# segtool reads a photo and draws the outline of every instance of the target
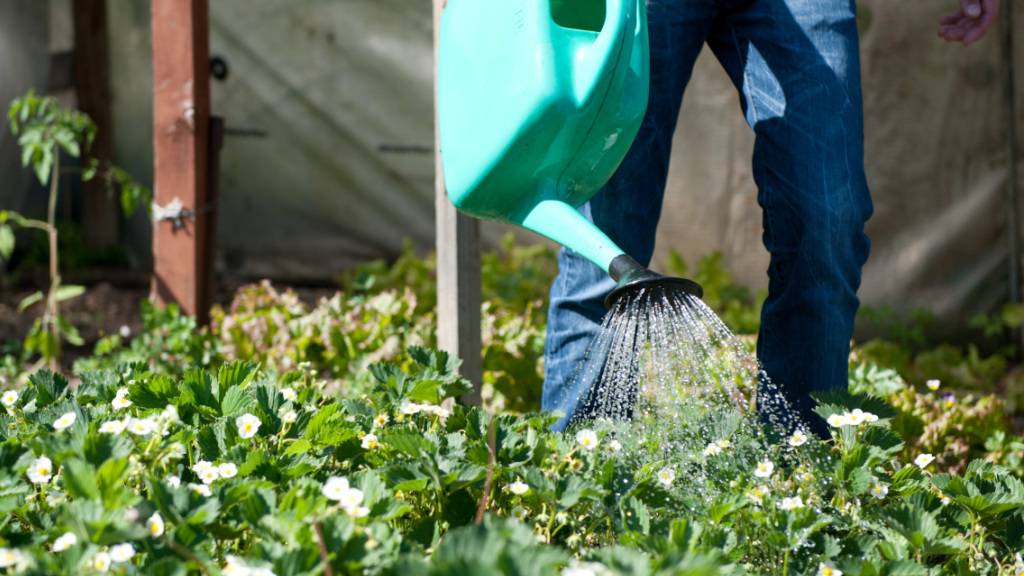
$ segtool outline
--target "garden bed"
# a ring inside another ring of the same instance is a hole
[[[954,381],[930,382],[878,365],[869,348],[853,355],[850,392],[824,399],[819,411],[832,422],[830,442],[795,436],[768,445],[737,422],[695,410],[687,418],[718,423],[689,430],[686,451],[631,440],[618,423],[592,423],[563,434],[548,431],[552,417],[535,413],[541,380],[544,290],[554,266],[550,251],[510,248],[485,257],[485,408],[449,402],[469,389],[454,358],[433,351],[432,266],[409,255],[390,266],[368,266],[347,277],[345,292],[314,301],[263,283],[246,287],[214,314],[211,330],[199,330],[188,316],[147,307],[127,339],[112,331],[76,362],[69,376],[19,371],[20,357],[6,362],[0,449],[0,565],[23,573],[230,574],[1021,574],[1024,543],[1024,445],[1008,426],[1004,402],[979,387],[957,389]],[[753,298],[707,280],[710,302],[735,326],[754,321]]]

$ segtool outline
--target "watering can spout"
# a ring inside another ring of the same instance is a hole
[[[563,201],[555,199],[541,200],[530,210],[522,221],[522,226],[571,249],[607,271],[613,260],[625,254],[608,236],[590,222],[576,209]]]
[[[602,83],[614,69],[614,65],[624,47],[627,38],[632,36],[637,26],[637,19],[645,16],[645,10],[640,10],[639,0],[606,0],[607,4],[605,21],[601,30],[594,42],[578,53],[574,69],[574,89],[577,102],[582,104],[588,102],[597,94],[602,93],[599,89]]]

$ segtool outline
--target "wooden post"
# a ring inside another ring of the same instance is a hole
[[[441,349],[459,356],[463,362],[461,373],[474,384],[474,392],[463,398],[464,402],[476,404],[480,403],[480,387],[482,382],[481,301],[479,225],[476,220],[458,212],[447,198],[441,161],[435,106],[435,186],[438,316],[438,344]],[[434,0],[435,104],[437,95],[437,61],[440,19],[446,0]]]
[[[165,209],[158,211],[165,218],[154,221],[153,234],[154,270],[151,295],[157,304],[177,303],[185,313],[195,315],[200,323],[207,323],[209,309],[206,260],[210,238],[208,233],[209,211],[207,206],[210,99],[209,94],[208,0],[153,0],[151,4],[154,84],[154,202]],[[179,203],[182,208],[175,219],[166,209]]]
[[[109,52],[107,34],[107,0],[74,0],[72,4],[74,27],[73,71],[78,107],[93,119],[99,129],[91,153],[102,162],[110,161],[112,153],[112,126],[110,109]],[[119,214],[118,201],[100,178],[85,183],[82,204],[84,241],[90,248],[106,248],[118,241]]]

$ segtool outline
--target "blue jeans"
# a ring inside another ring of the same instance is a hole
[[[769,292],[762,311],[757,353],[765,372],[784,392],[791,405],[820,435],[825,424],[812,413],[811,391],[847,387],[849,343],[859,302],[856,294],[870,246],[863,227],[873,210],[863,168],[863,127],[858,44],[854,0],[647,0],[651,53],[651,90],[646,118],[630,151],[612,180],[581,210],[639,263],[650,265],[669,166],[672,139],[685,88],[702,45],[707,43],[739,91],[741,110],[755,134],[753,172],[763,213],[763,241],[770,254]],[[559,273],[552,286],[547,331],[542,409],[566,414],[554,427],[562,430],[580,409],[592,382],[573,378],[605,312],[601,301],[614,285],[604,271],[565,248],[559,256]]]

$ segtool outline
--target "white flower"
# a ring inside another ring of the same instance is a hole
[[[343,492],[340,499],[338,501],[347,511],[355,508],[362,504],[364,496],[363,492],[357,488],[350,488]]]
[[[207,485],[211,484],[219,478],[220,476],[218,468],[213,466],[203,468],[201,472],[198,472],[198,477],[203,483]]]
[[[111,565],[111,556],[105,552],[99,552],[93,556],[91,563],[94,570],[105,574],[109,569]]]
[[[164,480],[167,484],[175,488],[180,487],[181,483],[180,477],[175,475],[168,475]]]
[[[61,552],[66,550],[77,544],[77,536],[71,532],[66,532],[54,540],[51,550],[54,552]]]
[[[383,427],[388,423],[390,419],[387,413],[382,412],[376,415],[373,422],[373,427]]]
[[[766,460],[758,463],[754,472],[754,476],[761,478],[768,478],[773,474],[774,468],[774,464],[770,460]]]
[[[914,464],[918,466],[919,468],[924,469],[936,459],[932,454],[928,453],[923,453],[914,458]]]
[[[127,423],[125,420],[109,420],[102,423],[99,429],[100,433],[119,435],[126,429]]]
[[[260,420],[255,416],[249,413],[247,413],[235,419],[239,437],[246,439],[254,437],[256,435],[261,424]]]
[[[800,496],[796,496],[792,497],[786,497],[782,499],[778,506],[781,510],[787,511],[796,509],[804,507],[804,504]]]
[[[675,473],[673,469],[669,467],[665,467],[660,470],[657,474],[657,478],[660,483],[666,487],[671,486],[675,479]]]
[[[226,576],[250,576],[250,569],[237,557],[229,554],[226,558],[226,564],[221,568],[221,573]]]
[[[622,449],[622,445],[617,439],[611,439],[608,444],[608,448],[613,452],[620,452]]]
[[[27,472],[28,477],[31,482],[35,484],[42,484],[46,483],[51,479],[53,472],[52,462],[47,456],[43,456],[33,461]]]
[[[423,404],[421,406],[421,410],[439,417],[442,421],[448,418],[451,414],[450,410],[443,405],[439,405]]]
[[[205,497],[209,497],[213,494],[209,486],[204,484],[199,484],[191,483],[187,486],[193,491]]]
[[[827,423],[831,426],[837,428],[844,426],[851,424],[850,423],[846,414],[841,415],[839,414],[831,414],[827,419]]]
[[[71,426],[76,421],[77,417],[74,412],[67,412],[54,421],[53,426],[54,431],[60,431],[65,429]]]
[[[159,512],[154,512],[147,520],[146,524],[147,530],[152,537],[159,537],[163,535],[165,530],[165,524],[163,519]]]
[[[526,494],[529,490],[529,485],[521,480],[518,480],[509,485],[509,491],[516,495],[521,495]]]
[[[930,379],[926,381],[926,386],[929,390],[933,391],[937,391],[941,385],[941,381],[937,379]]]
[[[205,460],[201,460],[192,465],[192,471],[196,473],[197,475],[201,475],[203,471],[207,470],[215,466],[210,462]]]
[[[289,388],[284,388],[280,390],[281,396],[287,401],[294,401],[297,399],[297,395],[296,391],[292,388],[288,387]]]
[[[419,413],[422,409],[421,405],[412,402],[404,401],[400,407],[399,410],[402,414],[407,415],[413,415]]]
[[[328,479],[322,487],[322,494],[330,500],[339,501],[341,500],[345,491],[349,490],[350,488],[347,478],[334,476]]]
[[[798,447],[804,445],[808,441],[808,437],[803,431],[798,429],[794,431],[791,435],[788,440],[789,445],[793,447]]]
[[[129,543],[121,543],[111,547],[109,552],[111,560],[116,563],[128,562],[135,554],[134,547]]]
[[[0,549],[0,569],[14,567],[22,562],[22,553],[15,549],[10,549],[5,547]]]
[[[173,423],[179,421],[179,414],[177,409],[173,404],[168,404],[164,409],[161,414],[161,418],[168,423]]]
[[[843,572],[837,568],[830,564],[824,563],[819,563],[817,574],[817,576],[842,576]]]
[[[766,497],[769,493],[769,488],[762,486],[756,486],[746,493],[749,498],[757,504],[761,504],[764,497]]]
[[[297,419],[297,414],[294,410],[290,410],[282,414],[281,419],[282,417],[282,422],[286,424],[290,424],[294,423]]]
[[[66,532],[55,540],[51,548],[52,552],[61,552],[66,550],[77,544],[77,538],[75,534],[71,532]]]
[[[338,502],[341,506],[350,516],[361,517],[369,513],[367,509],[364,513],[361,506],[364,496],[361,490],[351,487],[347,479],[342,477],[335,476],[329,478],[322,488],[322,493],[329,499]]]
[[[865,421],[865,414],[861,409],[857,408],[850,412],[845,415],[848,423],[854,426],[858,426]]]
[[[225,462],[218,465],[217,470],[220,477],[227,479],[232,478],[236,476],[238,471],[237,467],[234,463],[230,462]]]
[[[560,576],[602,576],[610,573],[604,565],[592,562],[586,562],[582,563],[574,562],[573,564],[563,569]]]
[[[361,443],[362,448],[367,450],[371,450],[379,448],[380,446],[378,439],[376,435],[372,433],[368,433],[363,436]]]
[[[9,408],[13,407],[16,403],[18,399],[19,395],[17,391],[13,390],[6,390],[0,397],[0,403],[5,407]]]
[[[126,339],[130,338],[131,334],[131,328],[127,325],[121,325],[119,329],[119,334],[121,338]]]
[[[598,444],[598,436],[593,430],[587,429],[579,431],[576,435],[576,440],[579,445],[588,450],[593,450],[597,448]]]
[[[722,452],[722,448],[718,442],[711,442],[704,448],[703,453],[706,456],[712,456],[720,454]]]
[[[355,518],[362,518],[368,516],[369,512],[369,508],[365,506],[354,506],[350,507],[346,507],[345,510],[348,515]]]
[[[148,418],[141,419],[131,418],[128,423],[127,429],[132,434],[140,436],[145,436],[151,434],[155,428],[155,424],[152,419]]]
[[[877,422],[879,418],[878,416],[870,412],[864,412],[864,418],[865,422],[872,423]]]
[[[887,495],[890,489],[885,485],[880,483],[876,483],[872,485],[870,491],[872,496],[879,500],[884,499]]]
[[[127,387],[120,387],[116,392],[115,397],[111,403],[112,407],[116,410],[119,410],[127,408],[132,405],[132,401],[127,398],[129,391]]]

